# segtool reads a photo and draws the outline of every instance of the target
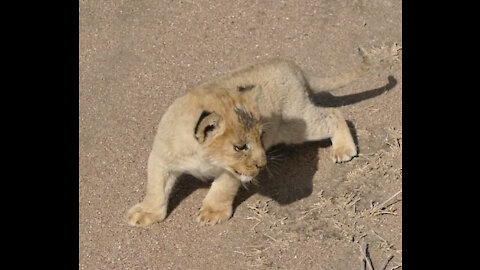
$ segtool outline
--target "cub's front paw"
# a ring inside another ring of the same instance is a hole
[[[332,160],[337,163],[345,162],[350,161],[353,157],[357,155],[357,151],[356,147],[353,143],[352,145],[343,145],[332,148]]]
[[[232,214],[232,207],[223,207],[213,208],[210,206],[202,206],[202,207],[199,212],[199,214],[196,220],[202,224],[213,225],[224,222],[230,218]]]
[[[146,226],[151,224],[155,222],[162,221],[166,216],[166,208],[148,208],[139,203],[131,208],[128,212],[128,224],[134,226]]]

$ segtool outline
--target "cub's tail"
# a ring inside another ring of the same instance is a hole
[[[311,90],[314,92],[331,91],[345,86],[356,80],[369,71],[372,65],[369,58],[363,49],[358,48],[359,53],[362,58],[362,64],[356,70],[336,76],[332,77],[318,77],[311,74],[304,74],[305,77],[309,84]]]

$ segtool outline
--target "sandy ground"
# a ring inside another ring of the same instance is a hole
[[[349,86],[319,98],[319,103],[340,108],[350,123],[360,150],[360,156],[345,164],[333,164],[328,157],[329,142],[315,142],[293,147],[278,147],[280,158],[272,176],[262,173],[259,178],[260,185],[241,190],[237,198],[233,217],[225,224],[214,226],[200,226],[194,219],[209,185],[187,177],[180,179],[171,197],[169,215],[165,221],[146,228],[129,227],[125,221],[126,210],[144,197],[147,159],[159,120],[169,105],[195,85],[242,66],[273,57],[292,59],[305,69],[327,76],[350,70],[358,61],[355,51],[357,47],[376,48],[402,44],[401,1],[392,0],[256,1],[160,1],[155,0],[109,1],[80,0],[79,7],[79,269],[363,269],[361,244],[368,244],[367,256],[375,268],[401,269],[402,259],[402,92],[401,49],[397,63],[377,69]]]

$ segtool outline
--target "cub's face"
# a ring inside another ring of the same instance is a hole
[[[248,182],[258,175],[261,169],[266,166],[266,155],[261,140],[262,130],[262,126],[259,121],[249,126],[246,127],[244,123],[232,123],[225,129],[224,133],[216,138],[216,140],[209,145],[210,155],[227,170],[234,174],[237,178],[243,182]]]
[[[265,151],[261,141],[262,133],[262,125],[259,113],[255,106],[248,104],[232,104],[216,111],[203,111],[199,118],[195,131],[195,136],[210,158],[212,162],[228,171],[243,183],[251,181],[267,163]]]

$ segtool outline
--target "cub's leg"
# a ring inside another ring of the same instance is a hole
[[[203,224],[207,224],[212,225],[226,221],[232,216],[232,205],[235,196],[241,183],[239,180],[234,178],[227,173],[224,173],[214,180],[203,202],[197,218],[197,221]]]
[[[158,221],[165,219],[167,212],[167,205],[170,192],[174,183],[179,173],[169,171],[161,165],[155,157],[156,156],[151,155],[148,162],[148,181],[145,199],[131,208],[128,212],[128,223],[133,226],[146,226]]]
[[[339,163],[348,161],[357,155],[357,149],[347,124],[343,116],[339,110],[330,108],[324,108],[313,106],[307,106],[304,118],[306,121],[306,140],[320,140],[328,138],[331,138],[332,146],[332,160]]]
[[[333,109],[332,110],[337,120],[337,123],[334,130],[334,133],[331,139],[332,143],[332,158],[334,162],[345,162],[350,161],[353,157],[357,155],[357,148],[355,144],[352,136],[347,124],[343,116],[339,110]]]

